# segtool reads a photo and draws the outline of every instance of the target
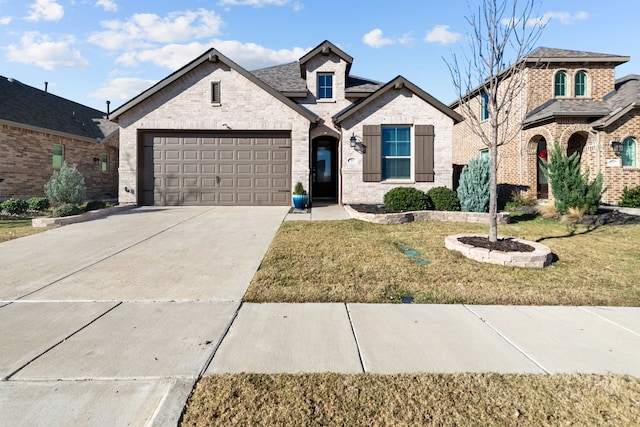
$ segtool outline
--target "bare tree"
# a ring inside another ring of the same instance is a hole
[[[467,125],[488,149],[490,161],[490,199],[489,206],[490,220],[489,241],[497,242],[497,208],[498,204],[497,183],[497,160],[498,148],[515,138],[521,127],[523,90],[525,89],[525,59],[534,47],[545,25],[544,21],[537,14],[539,10],[539,0],[483,0],[476,14],[471,12],[466,19],[471,27],[468,49],[463,52],[464,61],[459,61],[455,53],[451,62],[446,61],[458,96],[460,112],[465,118]]]

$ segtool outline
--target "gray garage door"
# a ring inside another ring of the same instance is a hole
[[[144,134],[141,154],[141,181],[139,186],[142,190],[140,202],[144,205],[168,206],[191,205],[291,205],[291,140],[289,132],[263,132],[257,133],[241,132],[177,133],[155,132]]]

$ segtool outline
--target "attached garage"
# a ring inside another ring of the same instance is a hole
[[[140,133],[138,159],[138,173],[139,204],[160,206],[273,205],[289,206],[291,202],[291,133],[287,131],[227,131],[169,132],[154,131]]]

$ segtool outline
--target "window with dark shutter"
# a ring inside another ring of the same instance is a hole
[[[211,103],[214,104],[220,104],[221,102],[220,89],[220,83],[221,82],[217,81],[211,83]]]
[[[434,129],[433,125],[415,125],[415,154],[415,178],[416,182],[434,182]]]
[[[381,182],[381,125],[363,125],[363,143],[364,147],[363,160],[363,182]]]

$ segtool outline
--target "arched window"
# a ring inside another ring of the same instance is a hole
[[[622,157],[622,166],[632,166],[630,167],[636,166],[636,143],[634,139],[630,137],[623,140],[621,159]]]
[[[587,76],[586,72],[582,71],[578,71],[575,76],[574,91],[576,97],[583,97],[587,96]]]
[[[566,95],[567,74],[563,71],[560,71],[555,74],[554,83],[554,96],[559,97],[567,96]]]

